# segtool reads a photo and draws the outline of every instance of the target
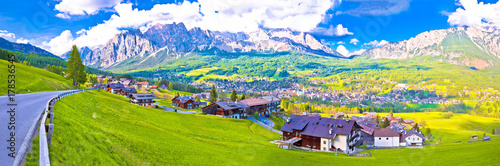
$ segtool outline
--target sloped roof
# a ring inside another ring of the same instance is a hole
[[[415,134],[417,136],[423,139],[425,138],[423,134],[420,133],[414,129],[413,129],[406,131],[405,129],[402,134],[402,138],[405,139],[410,136]]]
[[[156,98],[153,93],[135,93],[137,94],[132,94],[132,96],[136,99],[152,99]]]
[[[399,137],[399,133],[395,130],[390,128],[376,128],[374,131],[374,136],[377,137]]]
[[[123,84],[117,84],[111,83],[113,84],[109,84],[108,86],[113,89],[116,89],[125,88]]]
[[[361,130],[366,133],[370,135],[373,135],[374,129],[375,131],[376,126],[375,124],[369,121],[365,120],[360,120],[362,121],[357,121],[357,122],[362,128]]]
[[[194,99],[190,96],[178,96],[173,99],[178,99],[180,103],[185,103],[190,100],[194,101]]]
[[[259,98],[255,98],[245,99],[239,102],[246,104],[244,105],[246,105],[250,107],[252,106],[263,105],[270,103],[270,102],[260,97]]]
[[[293,132],[293,130],[301,130],[301,134],[311,136],[325,138],[333,138],[337,135],[346,135],[350,134],[354,126],[359,127],[355,121],[351,120],[346,120],[336,119],[317,117],[306,116],[296,115],[291,115],[289,122],[285,123],[281,129],[282,131]],[[330,129],[333,132],[330,135]]]
[[[281,101],[281,99],[274,96],[266,96],[262,97],[262,98],[269,102],[274,102]]]
[[[216,102],[217,106],[218,105],[225,110],[235,109],[239,108],[243,108],[244,109],[248,107],[244,104],[240,102],[236,102],[238,103],[231,101],[219,101],[221,102]]]

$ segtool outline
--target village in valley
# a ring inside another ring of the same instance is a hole
[[[137,82],[124,78],[116,79],[112,76],[99,75],[97,78],[98,82],[108,82],[109,84],[97,84],[93,86],[107,92],[127,97],[131,103],[146,107],[156,108],[178,112],[211,115],[224,118],[243,119],[249,119],[264,127],[280,134],[281,139],[274,142],[281,148],[286,149],[342,153],[349,155],[364,156],[369,156],[369,149],[423,148],[427,145],[434,144],[439,144],[439,141],[432,141],[434,138],[429,128],[425,128],[425,121],[417,122],[412,119],[404,119],[398,116],[393,116],[392,111],[382,116],[376,112],[363,112],[359,114],[348,114],[343,112],[327,115],[316,113],[303,112],[299,114],[286,115],[281,107],[282,101],[281,97],[289,97],[282,94],[292,95],[297,94],[310,95],[316,93],[310,89],[284,90],[279,93],[260,92],[258,96],[251,98],[243,95],[237,96],[235,89],[231,98],[219,97],[212,101],[214,91],[209,87],[207,92],[194,93],[190,95],[180,95],[178,91],[172,96],[166,97],[171,103],[164,106],[157,103],[158,96],[166,96],[165,91],[169,91],[169,87],[163,84],[158,87],[147,82]],[[387,96],[395,97],[395,99],[375,96],[370,96],[380,101],[388,101],[411,102],[443,104],[447,99],[436,97],[414,101],[403,98],[402,91],[408,90],[402,85],[397,85],[401,88],[392,91]],[[489,141],[492,137],[486,136],[471,135],[470,139]],[[339,99],[334,96],[332,100]],[[356,98],[349,98],[355,101]],[[351,96],[356,97],[356,93]]]

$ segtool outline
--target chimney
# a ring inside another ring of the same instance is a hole
[[[332,135],[332,129],[329,130],[329,135]]]
[[[238,99],[236,99],[235,104],[238,104]]]

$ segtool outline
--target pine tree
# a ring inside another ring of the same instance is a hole
[[[417,131],[418,133],[420,130],[417,123],[415,123],[415,126],[414,124],[413,129]]]
[[[210,94],[210,103],[212,104],[216,102],[217,102],[217,96],[218,98],[217,93],[217,92],[215,88],[215,85],[212,85],[212,88]]]
[[[80,84],[85,83],[86,80],[85,67],[82,62],[81,60],[80,53],[79,53],[77,48],[76,45],[73,45],[72,51],[71,51],[69,59],[67,62],[69,78],[73,80],[73,84],[74,86],[78,86]]]
[[[390,125],[390,121],[389,123],[388,118],[386,118],[380,126],[380,128],[386,128]]]
[[[236,101],[237,99],[237,93],[235,89],[233,89],[232,93],[230,98],[231,98],[232,101]]]
[[[391,110],[390,113],[391,117],[395,117],[393,115],[393,110]]]

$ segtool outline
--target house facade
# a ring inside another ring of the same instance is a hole
[[[186,109],[194,109],[195,107],[195,103],[194,105],[195,100],[190,96],[177,96],[172,99],[172,103],[176,105],[178,107]]]
[[[137,92],[138,91],[134,88],[130,88],[124,87],[126,88],[122,88],[120,92],[120,94],[126,97],[131,98],[129,97],[133,94],[136,94]]]
[[[262,97],[255,98],[245,99],[240,102],[248,106],[247,110],[249,114],[253,114],[254,112],[258,112],[260,116],[268,116],[271,114],[279,112],[280,107],[279,106],[281,103],[281,99],[278,98],[274,96],[266,96]]]
[[[122,84],[116,83],[111,83],[113,84],[108,84],[106,90],[108,92],[116,94],[121,94],[121,90],[125,88],[126,87]]]
[[[400,146],[400,135],[396,130],[389,128],[376,128],[374,131],[374,146],[379,147],[385,148],[398,147]]]
[[[422,146],[425,139],[424,135],[414,129],[412,129],[407,131],[405,130],[400,134],[402,134],[401,141],[401,146]]]
[[[360,140],[361,127],[355,121],[347,119],[347,120],[324,118],[316,116],[310,116],[292,115],[283,126],[281,129],[283,133],[283,142],[288,143],[289,147],[290,145],[321,151],[334,151],[349,154],[357,153],[357,148],[356,146]]]
[[[130,98],[130,102],[138,105],[150,107],[154,107],[154,105],[152,105],[156,102],[154,100],[152,100],[156,98],[153,93],[138,93],[134,94],[131,94]]]
[[[373,145],[374,137],[373,133],[374,133],[376,126],[376,124],[366,120],[361,120],[356,122],[360,125],[361,129],[361,134],[360,139],[361,139],[359,146],[363,144],[369,145]]]
[[[228,118],[242,119],[246,119],[247,115],[247,110],[248,106],[240,102],[226,101],[221,101],[209,105],[203,108],[202,107],[202,112],[206,114],[209,114],[223,117]]]

